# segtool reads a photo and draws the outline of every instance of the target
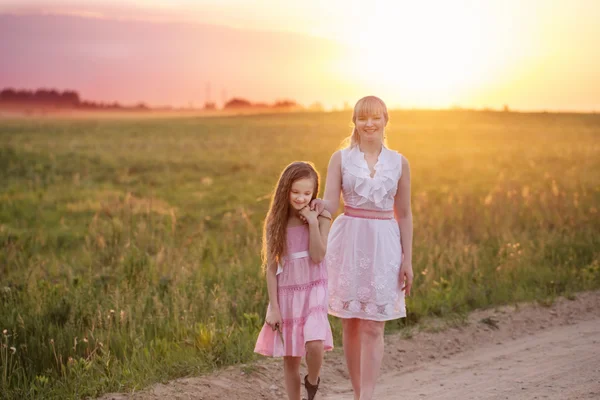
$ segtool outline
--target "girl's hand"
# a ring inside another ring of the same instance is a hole
[[[265,323],[271,327],[273,331],[277,330],[281,333],[282,325],[282,319],[279,310],[273,310],[273,308],[269,306],[268,308]]]
[[[323,200],[318,198],[316,198],[312,200],[309,205],[311,210],[313,211],[316,210],[318,215],[322,213],[325,207],[325,204]]]
[[[399,275],[399,284],[402,290],[404,291],[406,296],[410,296],[410,291],[412,286],[413,280],[413,273],[412,264],[408,262],[403,262],[401,265]]]
[[[306,206],[299,211],[300,216],[304,218],[308,223],[309,225],[312,224],[318,224],[318,218],[319,212],[318,214],[317,210],[311,211],[310,207]]]

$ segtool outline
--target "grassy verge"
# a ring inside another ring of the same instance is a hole
[[[80,398],[110,391],[137,389],[151,383],[253,359],[253,344],[263,319],[267,295],[258,256],[261,222],[267,207],[270,190],[282,168],[294,159],[312,160],[324,175],[329,156],[348,132],[348,114],[330,113],[195,119],[71,121],[67,120],[0,121],[0,399]],[[600,220],[597,209],[600,198],[600,116],[461,112],[393,112],[388,133],[391,146],[409,157],[413,173],[413,210],[415,222],[414,267],[417,277],[407,319],[388,324],[391,331],[427,316],[461,313],[477,308],[528,300],[547,301],[557,296],[600,287]],[[332,319],[337,341],[341,326]]]

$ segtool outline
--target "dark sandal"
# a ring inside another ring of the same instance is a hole
[[[312,400],[314,399],[318,389],[320,382],[320,377],[319,377],[316,385],[312,385],[308,380],[308,375],[305,375],[304,382],[305,387],[307,392],[307,396],[308,396],[307,400]]]

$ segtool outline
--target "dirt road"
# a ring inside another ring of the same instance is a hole
[[[412,332],[387,336],[383,372],[379,380],[375,398],[379,400],[406,399],[450,400],[487,399],[600,399],[600,292],[579,293],[574,300],[561,299],[548,307],[535,304],[505,307],[474,312],[465,320],[427,320]],[[102,399],[134,399],[138,400],[193,399],[211,400],[216,399],[285,399],[280,360],[266,360],[250,366],[237,366],[206,376],[181,379],[158,385],[132,395],[122,394],[105,395]],[[353,398],[340,349],[327,355],[322,376],[322,391],[317,398],[324,400],[352,400]]]
[[[600,318],[568,326],[558,327],[506,343],[481,346],[467,352],[433,363],[428,363],[411,372],[398,371],[385,373],[380,379],[376,393],[376,399],[384,400],[401,399],[426,399],[430,400],[459,399],[600,399]],[[333,394],[324,398],[330,400],[352,399],[351,394]],[[333,389],[343,393],[343,387]]]

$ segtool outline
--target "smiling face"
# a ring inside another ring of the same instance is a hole
[[[367,96],[360,99],[355,106],[352,120],[355,126],[352,137],[354,143],[363,142],[378,142],[383,143],[384,139],[384,131],[389,119],[386,105],[382,100],[375,96]]]
[[[357,130],[360,137],[361,142],[368,142],[383,141],[383,136],[384,130],[386,123],[385,119],[382,113],[378,113],[370,115],[361,115],[356,118],[355,126]]]
[[[291,186],[289,197],[290,204],[293,210],[300,210],[309,204],[312,199],[315,188],[315,182],[313,178],[302,178],[293,182]]]

